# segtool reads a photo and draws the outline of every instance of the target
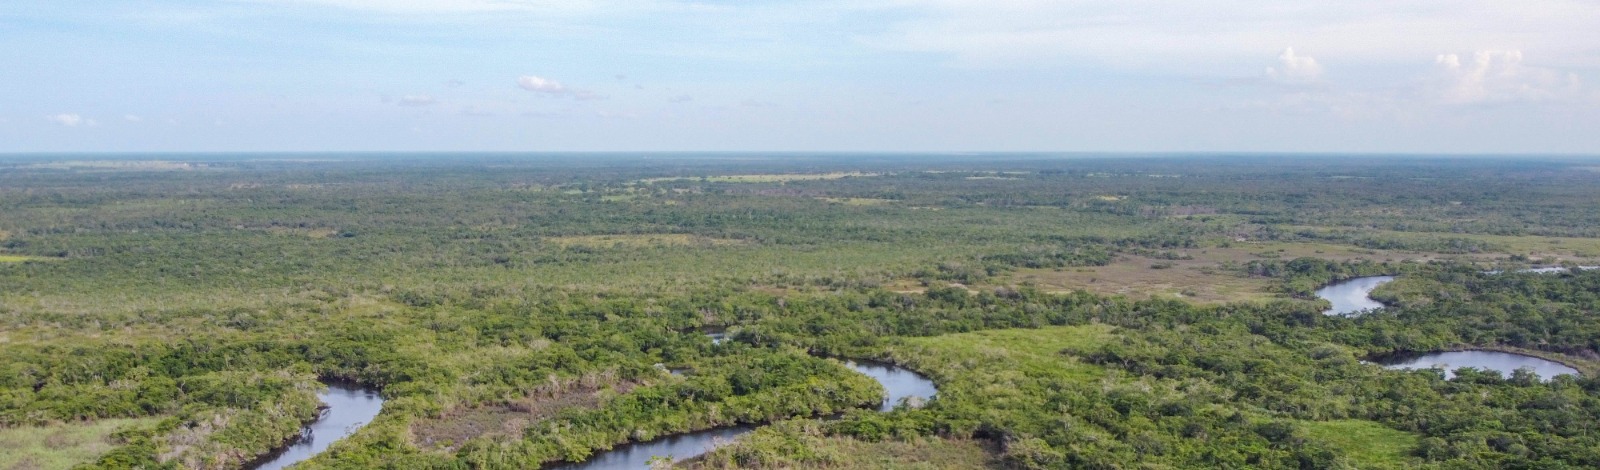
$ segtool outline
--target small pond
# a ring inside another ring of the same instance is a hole
[[[1373,276],[1349,279],[1331,284],[1316,291],[1317,296],[1332,303],[1332,308],[1323,312],[1326,315],[1335,315],[1346,316],[1364,311],[1384,307],[1381,303],[1369,297],[1370,292],[1380,285],[1394,280],[1395,276]]]
[[[846,362],[847,366],[880,382],[886,390],[887,396],[878,409],[884,412],[891,411],[905,399],[914,399],[925,402],[936,394],[937,390],[932,381],[925,377],[912,371],[888,364],[875,362],[850,360]]]
[[[323,451],[334,442],[351,434],[372,420],[382,410],[383,400],[377,391],[358,387],[352,384],[334,382],[327,384],[328,388],[317,395],[325,406],[316,420],[302,429],[300,436],[286,446],[258,459],[244,468],[255,470],[274,470],[283,468],[308,459]]]
[[[1455,368],[1470,367],[1488,370],[1495,370],[1508,377],[1514,371],[1520,368],[1530,368],[1543,380],[1547,381],[1557,375],[1579,375],[1577,370],[1557,362],[1535,357],[1511,353],[1492,351],[1471,350],[1420,354],[1401,355],[1382,358],[1374,362],[1390,369],[1425,369],[1438,366],[1443,369],[1447,379],[1453,377]]]

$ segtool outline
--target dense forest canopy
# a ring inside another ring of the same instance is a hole
[[[683,467],[1315,468],[1596,468],[1600,458],[1600,269],[1600,228],[1600,160],[1563,157],[942,154],[692,154],[29,155],[0,157],[0,451],[0,468],[239,468],[291,439],[317,412],[320,381],[345,381],[381,391],[386,401],[377,419],[297,468],[518,468],[586,459],[615,446],[690,431],[745,424],[762,428]],[[1580,376],[1534,377],[1523,371],[1392,371],[1369,362],[1392,354],[1466,349],[1529,354],[1573,366]],[[844,366],[842,357],[892,362],[933,378],[940,392],[929,402],[877,414],[882,386]],[[1336,281],[1372,275],[1398,276],[1371,294],[1386,307],[1353,316],[1328,316],[1313,291]],[[1534,266],[1570,266],[1559,272],[1520,272]]]

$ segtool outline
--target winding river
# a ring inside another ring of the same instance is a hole
[[[1446,379],[1452,378],[1456,368],[1467,367],[1497,371],[1508,377],[1514,371],[1521,368],[1529,368],[1543,380],[1547,381],[1558,375],[1579,375],[1578,370],[1560,363],[1532,356],[1496,351],[1470,350],[1458,351],[1403,355],[1381,358],[1374,362],[1390,369],[1406,369],[1411,370],[1438,367],[1443,369]]]
[[[1332,303],[1332,308],[1324,311],[1324,315],[1333,315],[1346,316],[1373,309],[1383,307],[1382,303],[1370,298],[1371,291],[1380,285],[1394,280],[1395,276],[1373,276],[1349,279],[1331,284],[1316,291],[1316,295]]]
[[[262,457],[244,467],[251,470],[274,470],[283,468],[308,459],[323,451],[334,442],[351,434],[370,421],[381,411],[384,399],[374,390],[365,389],[349,384],[333,382],[327,384],[328,388],[317,395],[325,405],[317,419],[302,429],[300,436],[284,447]]]
[[[650,468],[650,459],[656,456],[670,456],[676,463],[699,456],[738,437],[754,430],[756,426],[734,426],[673,435],[643,442],[626,444],[598,454],[582,462],[553,464],[544,468],[548,470],[634,470]],[[878,381],[886,389],[887,395],[878,411],[891,411],[904,400],[926,400],[933,397],[937,390],[932,381],[919,374],[890,364],[866,361],[845,360],[847,366]]]

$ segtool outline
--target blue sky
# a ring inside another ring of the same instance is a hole
[[[10,0],[0,3],[0,152],[567,150],[1183,151],[1600,153],[1600,2],[1589,0],[1454,1],[1016,0],[701,1],[369,0],[102,1]]]

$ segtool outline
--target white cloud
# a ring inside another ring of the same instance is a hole
[[[1439,73],[1434,90],[1440,102],[1448,104],[1486,104],[1516,102],[1539,102],[1584,99],[1584,87],[1577,74],[1524,64],[1524,54],[1518,50],[1500,51],[1477,51],[1467,60],[1455,54],[1441,54],[1435,60]]]
[[[566,87],[560,83],[556,81],[537,76],[528,75],[517,78],[517,82],[520,87],[526,90],[544,93],[560,94],[566,92]]]
[[[81,125],[93,126],[97,124],[93,119],[87,119],[77,114],[67,113],[46,116],[46,119],[57,124],[68,127],[77,127]]]
[[[138,123],[143,122],[143,118],[140,116],[131,114],[127,114],[123,116],[124,121],[132,123]]]
[[[1268,76],[1274,80],[1290,83],[1300,83],[1320,81],[1323,71],[1321,66],[1313,57],[1297,55],[1292,47],[1284,50],[1278,57],[1279,66],[1266,68]]]
[[[1218,72],[1254,60],[1254,51],[1277,49],[1289,43],[1342,63],[1405,63],[1449,50],[1503,48],[1540,51],[1552,63],[1568,66],[1600,64],[1595,44],[1600,44],[1600,2],[1581,0],[1462,0],[1445,5],[1433,0],[1351,0],[1336,2],[1274,2],[1267,4],[1250,0],[1198,0],[1179,2],[1155,0],[880,0],[903,14],[888,30],[860,37],[867,44],[891,50],[944,53],[966,66],[1082,65],[1087,62],[1134,68]]]
[[[436,99],[428,95],[405,95],[397,101],[397,105],[408,107],[422,107],[429,106],[439,103]]]
[[[595,100],[604,99],[605,97],[588,90],[570,88],[557,81],[533,75],[525,75],[517,79],[518,86],[526,90],[553,96],[568,97],[579,100]]]
[[[570,0],[254,0],[258,3],[316,5],[359,11],[365,11],[394,14],[481,13],[524,11],[568,14],[590,12],[601,8],[605,2]]]

